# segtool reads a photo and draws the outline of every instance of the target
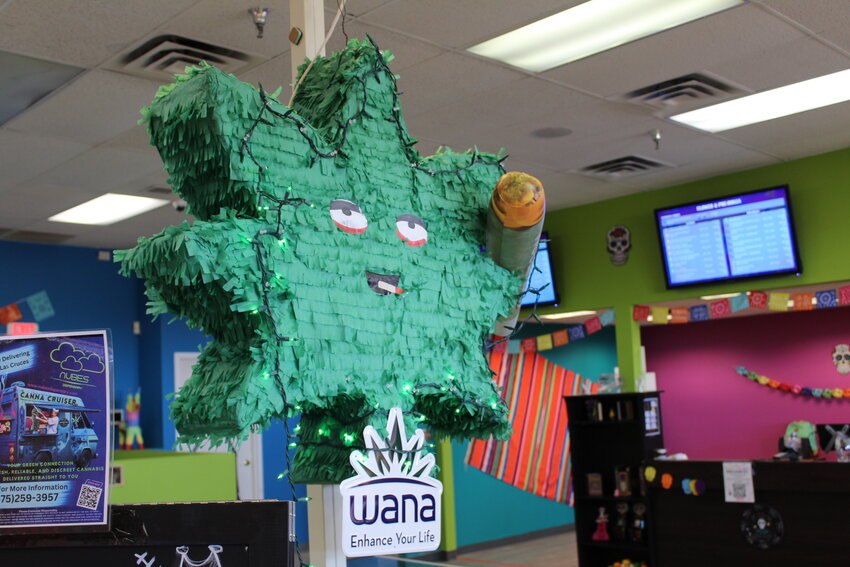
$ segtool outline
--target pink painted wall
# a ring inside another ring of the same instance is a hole
[[[776,451],[777,438],[781,436],[789,421],[806,420],[815,423],[850,423],[850,400],[825,400],[799,396],[762,386],[736,374],[735,367],[740,366],[778,381],[816,388],[850,388],[850,375],[838,374],[830,357],[835,344],[850,343],[850,307],[812,311],[760,315],[678,325],[650,326],[642,328],[642,341],[646,349],[647,369],[656,372],[658,388],[662,391],[662,416],[665,442],[668,452],[686,452],[691,459],[769,459]]]

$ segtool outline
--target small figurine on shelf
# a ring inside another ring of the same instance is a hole
[[[633,562],[629,559],[624,559],[620,561],[616,561],[608,567],[648,567],[648,564],[644,561],[639,561]]]
[[[128,394],[125,409],[125,433],[124,431],[123,449],[128,450],[133,449],[134,443],[138,442],[138,448],[144,450],[144,444],[140,422],[140,400],[141,392],[137,391],[136,395]]]
[[[591,538],[594,541],[609,541],[610,539],[607,529],[608,515],[605,508],[600,506],[599,509],[599,513],[596,519],[596,529]]]
[[[644,537],[646,518],[645,519],[646,512],[646,505],[642,503],[636,503],[633,507],[633,515],[630,533],[630,539],[634,542],[642,542]]]
[[[626,535],[628,523],[628,518],[629,504],[625,502],[619,502],[616,506],[617,516],[614,523],[613,530],[614,540],[623,541],[626,539]]]

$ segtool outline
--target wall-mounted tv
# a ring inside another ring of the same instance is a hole
[[[534,264],[537,269],[532,269],[527,280],[523,290],[541,290],[539,295],[529,292],[523,294],[521,301],[521,306],[531,306],[535,304],[541,306],[558,304],[558,299],[554,276],[551,262],[550,245],[547,234],[543,233],[540,238]]]
[[[800,273],[802,269],[792,219],[789,191],[786,185],[668,208],[656,209],[655,214],[668,288],[761,276]]]

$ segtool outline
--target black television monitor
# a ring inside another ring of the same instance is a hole
[[[655,215],[668,288],[756,277],[795,273],[799,275],[802,269],[792,219],[788,185],[666,208],[656,209]]]
[[[554,276],[551,262],[550,245],[547,234],[543,233],[540,238],[533,266],[537,268],[531,270],[523,288],[524,293],[521,299],[521,307],[536,305],[541,306],[558,305],[558,299]],[[541,290],[539,296],[526,290]]]

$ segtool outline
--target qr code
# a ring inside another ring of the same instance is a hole
[[[746,485],[742,484],[732,484],[732,494],[734,498],[742,498],[746,497],[747,493]]]
[[[77,502],[77,506],[91,510],[96,510],[99,504],[103,489],[86,484],[81,487]]]

